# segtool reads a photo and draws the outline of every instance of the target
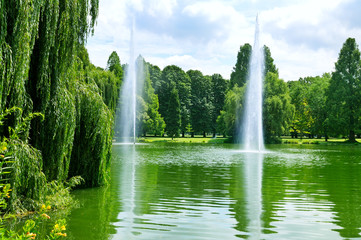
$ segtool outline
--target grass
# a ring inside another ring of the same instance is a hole
[[[284,136],[280,139],[282,140],[282,144],[339,144],[348,143],[347,140],[348,139],[340,138],[329,138],[327,142],[326,143],[325,138],[319,138],[321,139],[315,138],[302,138],[304,139],[296,138],[292,138],[288,136]],[[358,142],[361,143],[361,138],[359,138],[355,140]]]
[[[203,138],[205,137],[197,136],[193,137],[187,136],[186,137],[182,138],[184,137],[173,138],[173,139],[169,137],[142,137],[138,140],[141,142],[149,143],[158,142],[162,142],[181,143],[214,143],[212,144],[219,143],[224,143],[228,138],[219,137],[215,138],[209,137]]]
[[[203,143],[220,144],[229,142],[229,138],[220,137],[214,138],[211,135],[205,138],[201,136],[190,137],[190,136],[174,138],[166,137],[143,137],[139,138],[139,142],[148,143],[155,143],[159,142],[172,143]],[[347,139],[341,138],[329,138],[327,143],[324,138],[319,139],[317,138],[302,138],[304,139],[296,138],[292,138],[288,136],[281,137],[282,144],[348,144]],[[357,141],[361,144],[361,138],[358,138]]]

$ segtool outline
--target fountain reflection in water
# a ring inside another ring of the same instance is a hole
[[[244,149],[248,151],[248,150],[253,151],[255,150],[260,151],[264,151],[263,131],[262,116],[262,99],[263,87],[264,65],[264,54],[263,47],[260,46],[259,35],[259,30],[258,15],[256,19],[255,36],[254,45],[252,51],[249,76],[246,93],[245,106],[243,121],[243,125],[242,134],[241,138],[244,145]]]
[[[120,187],[121,191],[122,207],[122,211],[118,214],[118,218],[117,218],[120,222],[116,236],[122,239],[133,239],[134,237],[135,231],[134,231],[136,223],[135,222],[137,218],[135,213],[136,203],[136,153],[135,146],[122,146],[122,153],[124,161],[122,165],[121,183]]]
[[[246,203],[248,223],[248,227],[247,231],[250,235],[248,239],[261,239],[262,229],[262,219],[261,221],[262,213],[262,188],[263,166],[263,153],[245,153],[245,164],[244,168],[245,184]]]

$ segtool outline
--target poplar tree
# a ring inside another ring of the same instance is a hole
[[[361,114],[361,90],[360,67],[360,52],[354,38],[348,38],[340,51],[338,60],[335,64],[335,70],[332,74],[329,87],[327,94],[328,98],[327,103],[330,109],[329,122],[330,127],[334,134],[348,135],[349,142],[356,142],[355,137],[355,130],[358,125]]]
[[[178,92],[174,84],[171,84],[171,90],[168,102],[168,113],[169,115],[167,123],[166,121],[167,127],[167,135],[173,139],[174,137],[178,137],[179,135],[179,131],[181,123],[181,118],[180,114],[181,114],[179,97]]]
[[[230,77],[230,89],[234,87],[235,83],[236,84],[240,87],[241,87],[245,84],[248,79],[249,72],[249,68],[252,51],[252,46],[247,43],[241,46],[240,45],[240,49],[237,55],[237,60]]]

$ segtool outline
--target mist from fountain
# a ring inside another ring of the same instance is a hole
[[[262,114],[262,101],[263,87],[264,65],[264,54],[263,47],[261,47],[259,37],[260,33],[259,28],[258,15],[256,19],[255,34],[254,44],[253,46],[250,64],[250,69],[246,92],[245,106],[243,118],[243,122],[241,139],[243,143],[244,150],[249,151],[263,151],[264,149],[263,131]]]
[[[125,72],[125,76],[121,91],[120,92],[120,104],[121,108],[119,120],[121,120],[116,124],[119,124],[119,132],[118,136],[119,142],[126,143],[136,143],[136,111],[137,75],[137,71],[135,59],[134,42],[134,22],[131,27],[130,46],[130,53],[128,66]]]

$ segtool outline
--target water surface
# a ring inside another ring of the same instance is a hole
[[[269,151],[262,153],[246,153],[238,150],[238,146],[232,145],[184,144],[146,144],[142,145],[113,145],[113,157],[110,185],[102,188],[79,190],[74,193],[81,205],[69,215],[67,232],[71,239],[97,240],[102,239],[342,239],[361,238],[361,148],[357,146],[282,145],[266,146]]]

